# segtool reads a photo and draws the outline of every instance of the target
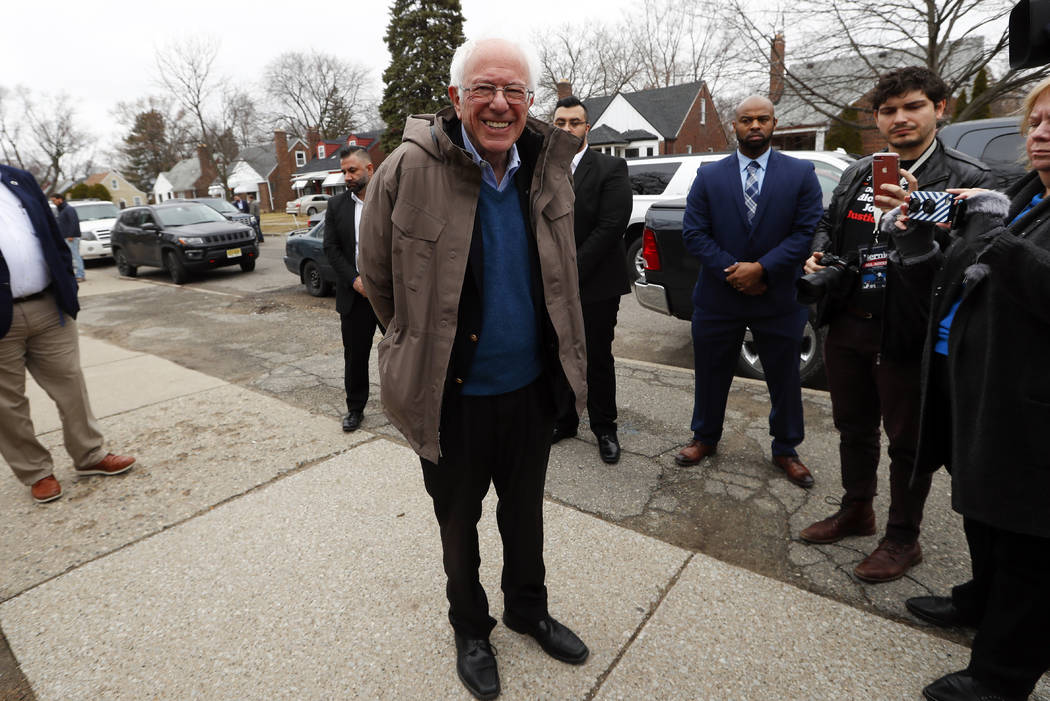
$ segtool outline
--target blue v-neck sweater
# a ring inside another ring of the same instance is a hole
[[[501,192],[482,182],[478,208],[483,239],[483,258],[482,323],[478,344],[469,373],[461,392],[466,395],[499,395],[524,387],[537,378],[541,371],[538,336],[532,296],[527,232],[516,187],[507,187]]]

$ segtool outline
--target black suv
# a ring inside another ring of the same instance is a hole
[[[1025,138],[1020,132],[1020,121],[1015,117],[1009,118],[993,118],[953,123],[939,129],[938,134],[944,144],[975,157],[988,165],[995,179],[994,189],[1004,190],[1025,174]]]
[[[183,284],[188,280],[189,272],[237,264],[246,272],[254,270],[258,253],[255,233],[251,227],[229,221],[213,209],[201,203],[182,200],[174,200],[156,205],[129,208],[122,212],[111,231],[111,246],[120,274],[130,277],[137,275],[137,266],[161,267],[167,270],[174,284]]]

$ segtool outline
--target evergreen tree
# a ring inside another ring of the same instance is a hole
[[[985,68],[981,68],[974,80],[973,93],[973,98],[971,104],[977,102],[979,96],[988,91],[988,75]],[[969,119],[982,119],[991,117],[991,106],[988,102],[976,108],[969,116]]]
[[[460,0],[394,0],[385,40],[391,56],[391,63],[383,74],[385,86],[380,115],[388,127],[381,140],[383,149],[389,153],[400,144],[404,125],[408,115],[435,112],[448,104],[447,88],[449,67],[455,50],[464,40],[463,29],[464,20]]]
[[[96,199],[104,201],[112,201],[112,196],[108,189],[101,183],[90,185],[83,183],[79,183],[68,190],[66,194],[66,198],[71,200],[92,199]]]
[[[857,110],[851,107],[842,111],[838,120],[834,120],[825,141],[825,148],[829,150],[840,148],[851,154],[860,154],[863,149],[863,143],[860,131],[854,125],[858,120]]]
[[[969,104],[966,90],[964,88],[957,99],[956,99],[952,117],[953,121],[958,120]]]
[[[150,192],[159,173],[169,170],[179,159],[178,147],[170,142],[165,117],[159,110],[151,109],[137,114],[130,132],[125,137],[118,150],[123,158],[120,170],[130,182],[143,191]]]

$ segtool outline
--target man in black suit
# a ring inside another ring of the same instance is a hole
[[[341,328],[344,351],[344,379],[348,412],[342,419],[343,432],[355,431],[361,424],[369,392],[368,364],[373,340],[378,321],[366,296],[357,267],[357,235],[367,187],[374,170],[370,157],[365,149],[355,146],[344,146],[339,152],[341,168],[348,190],[330,199],[326,211],[323,246],[329,261],[337,275],[336,306],[341,318]]]
[[[588,414],[591,428],[596,438],[601,459],[608,464],[618,463],[620,448],[617,436],[614,361],[611,349],[621,296],[629,292],[623,236],[629,222],[632,205],[632,192],[626,162],[622,159],[595,152],[588,148],[587,134],[590,129],[586,109],[577,97],[570,96],[557,101],[553,125],[577,136],[583,141],[572,165],[575,196],[575,213],[574,226],[580,287],[587,351]],[[571,407],[568,413],[559,417],[554,430],[552,442],[577,435],[579,418]]]

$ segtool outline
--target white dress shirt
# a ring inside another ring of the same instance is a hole
[[[358,197],[356,193],[351,192],[350,195],[355,204],[355,211],[354,215],[355,221],[355,227],[354,250],[353,252],[356,269],[360,272],[358,261],[358,242],[360,235],[360,225],[364,202]]]
[[[17,299],[37,293],[47,288],[51,280],[50,274],[40,242],[35,233],[30,219],[20,200],[10,191],[6,182],[0,185],[0,248],[10,274],[10,285],[12,297]]]

